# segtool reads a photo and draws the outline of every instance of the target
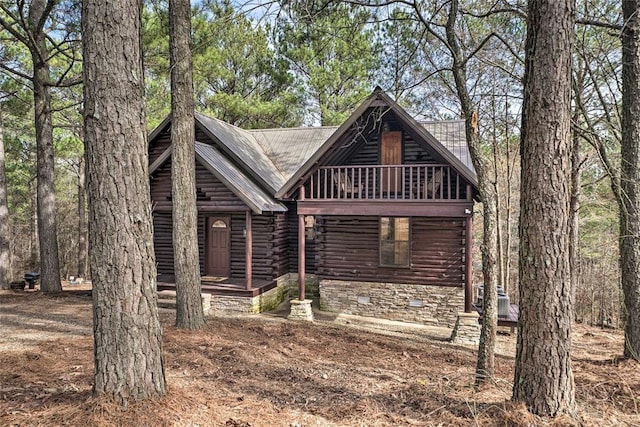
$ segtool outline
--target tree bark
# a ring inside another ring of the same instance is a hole
[[[571,325],[573,317],[573,304],[569,260],[569,250],[571,178],[571,143],[570,128],[571,98],[571,59],[574,36],[575,5],[573,0],[531,0],[528,7],[523,111],[521,137],[521,162],[520,279],[520,309],[513,400],[524,402],[533,413],[546,416],[565,414],[575,415],[574,385],[571,364]]]
[[[204,324],[201,291],[197,225],[196,189],[195,170],[195,147],[193,69],[191,53],[191,12],[189,0],[169,0],[172,122],[171,127],[172,149],[172,193],[174,265],[176,289],[176,327],[188,329],[200,329]]]
[[[640,112],[640,16],[640,6],[638,0],[623,0],[624,25],[622,35],[622,129],[620,199],[620,265],[622,286],[626,311],[624,356],[640,361],[640,187]]]
[[[7,196],[5,165],[5,154],[3,134],[3,124],[1,104],[0,105],[0,289],[9,289],[10,252],[9,249],[9,218]]]
[[[141,50],[141,22],[142,2],[138,0],[107,2],[100,0],[84,0],[82,19],[83,41],[84,110],[89,212],[90,269],[93,282],[95,375],[93,392],[97,395],[105,394],[120,399],[125,406],[130,399],[141,399],[164,395],[166,390],[162,351],[161,328],[157,313],[156,269],[152,235],[152,225],[144,103],[144,81]]]
[[[47,61],[49,56],[41,23],[47,13],[46,1],[40,0],[32,2],[29,11],[29,31],[32,38],[32,44],[29,48],[33,64],[33,87],[36,143],[37,147],[37,197],[38,231],[40,254],[40,289],[44,292],[57,292],[62,291],[60,276],[59,258],[57,236],[55,181],[53,135],[50,88],[48,84],[50,79],[50,73]]]

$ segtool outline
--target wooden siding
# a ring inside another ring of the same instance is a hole
[[[286,214],[288,233],[288,253],[289,271],[297,273],[298,271],[298,220],[296,207],[295,203],[290,202],[286,204],[288,210]],[[305,253],[305,270],[306,274],[315,274],[317,270],[318,257],[317,246],[317,238],[315,239],[307,239],[305,244],[306,248]]]
[[[235,211],[245,210],[248,209],[243,201],[239,198],[220,181],[205,168],[200,163],[196,162],[197,207],[199,211]],[[151,182],[151,197],[155,210],[171,210],[171,161],[170,159],[152,175]]]
[[[148,149],[149,161],[149,165],[153,164],[154,161],[165,151],[171,146],[171,127],[169,126],[167,130],[160,133],[154,140],[150,142]]]
[[[449,286],[464,286],[464,220],[411,218],[411,266],[407,268],[398,268],[380,267],[379,262],[379,217],[371,217],[327,216],[318,218],[318,248],[319,254],[318,275],[323,278],[334,279],[384,282]]]
[[[376,165],[380,164],[380,158],[379,135],[376,131],[367,136],[367,142],[360,145],[344,164],[346,165]],[[402,149],[403,159],[403,164],[414,164],[439,163],[407,133],[403,131],[403,145]]]
[[[287,272],[288,266],[287,250],[286,246],[287,236],[286,224],[283,220],[284,215],[264,215],[252,217],[253,227],[253,280],[265,280],[270,281]],[[204,276],[205,226],[207,217],[227,216],[231,217],[230,239],[231,243],[230,279],[244,279],[246,268],[244,227],[245,229],[245,212],[237,212],[221,214],[212,214],[200,212],[198,216],[198,243],[200,255],[200,271]],[[153,213],[154,225],[154,244],[159,277],[170,279],[174,274],[172,237],[172,216],[170,211],[163,211]]]

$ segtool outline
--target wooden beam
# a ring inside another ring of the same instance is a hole
[[[467,210],[473,210],[473,203],[464,201],[453,202],[432,200],[426,201],[406,200],[380,201],[339,200],[335,199],[331,201],[324,201],[312,200],[298,201],[298,213],[306,215],[361,215],[384,216],[404,216],[437,217],[464,218],[468,216]]]
[[[245,212],[246,222],[245,220],[246,240],[245,244],[246,246],[246,271],[245,275],[246,289],[249,290],[252,288],[252,249],[253,245],[252,222],[252,213],[250,210]]]
[[[305,216],[299,213],[298,218],[298,284],[299,296],[298,300],[302,301],[306,299],[305,290],[305,266],[306,262],[305,245]],[[300,199],[304,201],[304,186],[300,186]]]
[[[473,285],[473,218],[471,214],[466,218],[465,261],[465,312],[469,313],[473,309],[472,305]]]
[[[197,209],[199,213],[218,213],[239,212],[250,211],[249,207],[245,205],[236,205],[214,206],[206,206],[198,205]],[[165,202],[159,202],[153,203],[153,212],[172,212],[171,201]]]

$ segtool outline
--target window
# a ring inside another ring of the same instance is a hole
[[[409,252],[410,244],[409,240],[410,233],[409,218],[405,217],[380,217],[380,265],[385,266],[409,266]]]
[[[214,221],[212,225],[212,228],[227,228],[227,225],[225,221],[218,219]]]

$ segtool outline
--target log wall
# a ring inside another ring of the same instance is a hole
[[[319,253],[318,274],[322,279],[333,279],[433,285],[458,287],[464,285],[464,221],[447,219],[411,218],[410,267],[380,267],[379,262],[379,218],[374,217],[326,216],[319,219],[318,249]]]

